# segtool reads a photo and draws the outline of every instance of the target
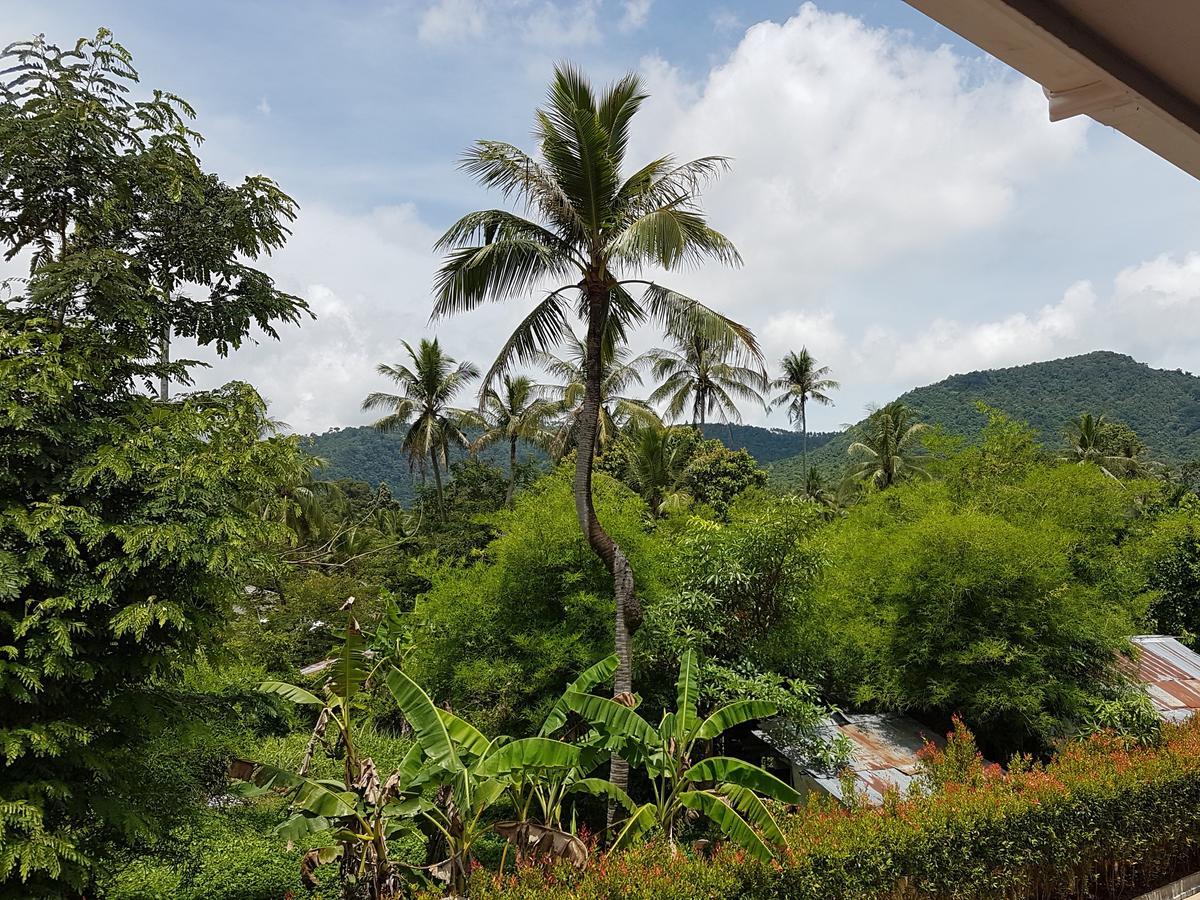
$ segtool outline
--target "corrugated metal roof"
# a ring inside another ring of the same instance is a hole
[[[1181,721],[1189,718],[1200,709],[1200,656],[1186,647],[1174,637],[1158,635],[1142,635],[1131,638],[1138,651],[1135,658],[1119,657],[1118,666],[1128,677],[1144,685],[1148,695],[1162,718],[1168,721]]]
[[[849,741],[851,753],[848,768],[854,773],[856,790],[865,794],[871,803],[879,805],[887,791],[893,789],[903,793],[919,770],[918,752],[930,741],[942,746],[945,742],[939,735],[909,717],[897,714],[839,714],[827,719],[820,729],[831,744],[839,735]],[[839,800],[843,799],[842,784],[838,774],[811,768],[808,759],[801,750],[789,745],[783,727],[765,721],[757,733],[785,757],[801,768],[825,790]]]

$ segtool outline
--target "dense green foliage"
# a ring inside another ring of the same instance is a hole
[[[7,257],[31,250],[29,278],[0,305],[0,830],[0,891],[37,896],[87,884],[99,845],[111,839],[150,832],[156,823],[142,748],[177,717],[184,701],[171,690],[182,668],[217,628],[244,587],[280,567],[274,549],[290,540],[274,515],[259,513],[254,504],[308,468],[292,438],[272,438],[265,405],[250,387],[237,383],[172,404],[155,403],[137,391],[152,378],[186,380],[188,364],[168,361],[166,349],[173,327],[225,351],[240,344],[255,320],[270,333],[272,320],[295,320],[304,308],[246,262],[281,242],[293,204],[266,179],[251,180],[239,191],[218,190],[193,155],[188,105],[166,94],[135,102],[124,95],[135,78],[128,53],[103,31],[66,52],[38,40],[9,48],[0,93],[0,234]],[[177,226],[163,208],[172,203],[191,210],[210,202],[220,207],[206,229]],[[170,292],[181,281],[209,291],[208,301],[194,302]],[[166,294],[171,293],[171,320],[161,318]]]
[[[957,897],[1108,896],[1197,860],[1200,726],[1166,727],[1117,662],[1139,630],[1200,634],[1200,478],[1156,463],[1191,448],[1192,376],[1154,372],[1110,353],[954,379],[886,405],[820,450],[843,472],[850,443],[860,467],[849,480],[808,470],[802,495],[771,493],[760,463],[800,449],[800,435],[739,426],[673,427],[630,393],[649,369],[669,417],[736,416],[770,382],[748,331],[687,297],[621,273],[737,254],[700,214],[697,190],[725,161],[658,159],[628,178],[621,172],[631,118],[645,98],[633,76],[596,95],[577,71],[562,65],[537,120],[538,156],[495,141],[476,144],[464,166],[486,185],[525,201],[536,222],[499,209],[466,215],[440,241],[439,315],[524,296],[546,275],[569,281],[543,298],[500,352],[474,410],[467,400],[476,365],[448,358],[435,339],[407,346],[409,360],[380,368],[400,393],[368,395],[382,430],[347,429],[308,442],[334,459],[324,470],[272,426],[263,400],[244,383],[168,399],[193,364],[170,358],[175,334],[229,352],[256,326],[298,321],[307,310],[252,265],[283,242],[295,205],[262,176],[232,188],[200,168],[187,104],[165,93],[133,101],[130,55],[105,32],[65,52],[40,41],[14,46],[0,92],[0,242],[32,267],[0,304],[0,896],[285,897],[304,887],[325,898],[388,900],[420,890],[538,896]],[[880,811],[801,801],[745,751],[754,721],[772,717],[809,761],[836,770],[842,751],[821,728],[833,707],[905,712],[954,733],[907,797],[889,796]],[[774,389],[797,422],[836,385],[806,352],[788,355]],[[660,323],[677,350],[631,356],[628,331],[647,319]],[[516,362],[541,364],[557,385],[507,373]],[[982,763],[967,727],[1008,771]],[[432,485],[410,486],[411,469],[428,469]]]

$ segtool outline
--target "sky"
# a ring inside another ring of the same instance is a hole
[[[217,360],[196,375],[201,389],[237,379],[252,382],[271,403],[271,414],[301,433],[369,422],[359,403],[368,392],[389,388],[373,367],[402,359],[402,341],[437,335],[451,355],[485,366],[532,302],[493,305],[430,325],[434,241],[461,214],[500,204],[455,167],[462,151],[479,138],[507,140],[532,151],[531,125],[557,60],[571,60],[599,84],[636,70],[652,95],[635,120],[629,160],[725,154],[733,168],[703,195],[709,221],[737,244],[744,264],[735,270],[713,264],[660,279],[752,327],[771,362],[804,345],[842,382],[833,407],[812,409],[808,427],[824,431],[861,418],[865,407],[956,373],[1050,359],[1101,349],[1120,351],[1158,368],[1200,369],[1200,183],[1128,139],[1083,117],[1050,124],[1040,88],[897,0],[804,3],[709,0],[290,0],[178,2],[0,0],[0,44],[39,33],[62,44],[106,26],[133,52],[143,87],[175,91],[197,107],[202,161],[230,182],[258,172],[272,176],[301,206],[290,242],[262,265],[283,289],[306,298],[317,318]],[[743,408],[745,422],[787,428],[785,413]],[[633,338],[636,350],[661,343],[649,329]]]

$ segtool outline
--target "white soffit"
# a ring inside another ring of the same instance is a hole
[[[1200,0],[940,0],[906,0],[909,4],[1044,86],[1052,122],[1082,114],[1118,130],[1195,177],[1200,178]]]

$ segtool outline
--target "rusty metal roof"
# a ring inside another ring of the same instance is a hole
[[[1160,716],[1166,721],[1184,721],[1200,710],[1200,656],[1186,647],[1174,637],[1158,635],[1142,635],[1130,639],[1138,650],[1134,658],[1119,656],[1118,666],[1127,676],[1143,685]]]
[[[865,795],[872,804],[880,805],[886,792],[894,789],[903,794],[919,771],[918,752],[930,741],[942,746],[945,740],[934,731],[906,716],[895,714],[838,714],[828,718],[820,728],[826,740],[832,743],[840,736],[849,742],[851,754],[848,767],[854,773],[856,790]],[[842,783],[838,773],[812,768],[810,760],[784,740],[782,730],[765,721],[758,732],[764,740],[792,762],[804,769],[823,789],[839,800],[843,800]]]

